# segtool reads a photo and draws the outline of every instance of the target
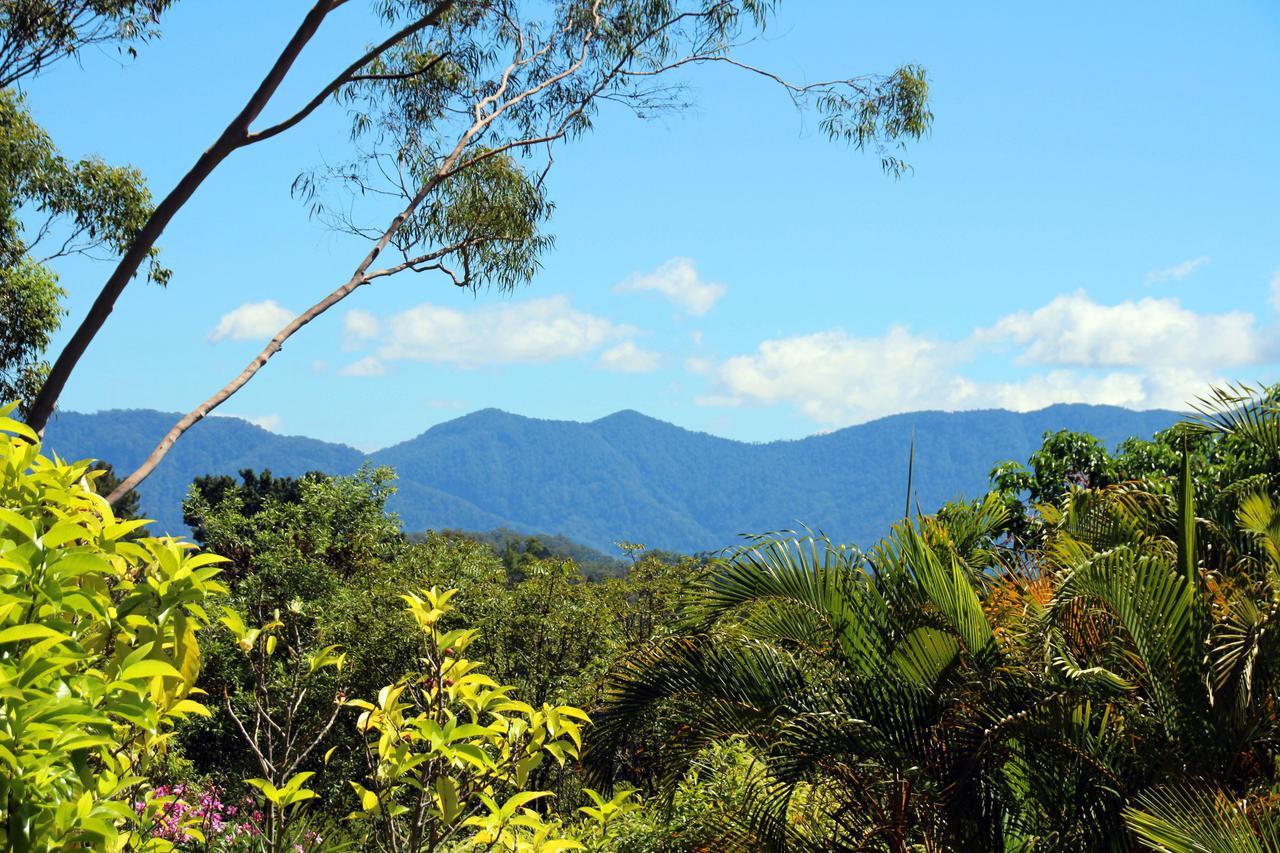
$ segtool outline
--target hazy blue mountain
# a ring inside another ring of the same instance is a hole
[[[1130,436],[1147,436],[1176,422],[1178,414],[1168,411],[1137,412],[1109,406],[1057,405],[1030,414],[995,410],[956,413],[922,412],[899,415],[800,440],[750,444],[690,431],[629,410],[588,423],[534,419],[487,409],[435,426],[418,437],[371,454],[370,462],[393,466],[401,479],[392,505],[410,530],[449,528],[559,534],[613,554],[615,540],[639,541],[653,547],[693,552],[731,545],[739,533],[809,526],[846,541],[868,544],[880,536],[904,507],[907,459],[913,428],[916,434],[915,495],[926,510],[954,497],[982,494],[992,465],[1006,459],[1025,460],[1047,431],[1065,428],[1093,433],[1111,446]],[[234,473],[243,467],[266,468],[286,476],[317,469],[337,474],[355,471],[365,456],[353,448],[305,438],[280,436],[233,418],[210,418],[198,425],[141,489],[144,510],[167,530],[181,530],[180,500],[192,478],[205,473]],[[149,411],[113,411],[89,415],[62,412],[48,430],[48,446],[69,457],[98,456],[127,471],[140,461],[177,416]]]
[[[350,447],[303,437],[278,435],[237,418],[213,417],[199,422],[175,445],[164,461],[140,489],[142,511],[157,522],[156,531],[185,535],[188,531],[182,522],[181,503],[193,478],[206,474],[234,474],[243,468],[268,469],[279,475],[296,476],[312,470],[341,475],[357,470],[366,455]],[[45,448],[67,459],[98,458],[111,463],[122,478],[142,463],[161,438],[182,415],[148,410],[111,410],[92,414],[58,411],[46,430]]]

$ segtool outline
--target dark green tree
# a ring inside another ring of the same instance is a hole
[[[20,402],[25,412],[41,388],[50,369],[43,357],[64,312],[60,302],[64,295],[53,267],[59,258],[101,250],[118,255],[130,245],[151,212],[151,198],[137,169],[111,166],[97,159],[67,160],[31,116],[21,94],[12,88],[0,89],[0,399]],[[163,283],[169,273],[157,264],[155,251],[150,253],[149,277]]]

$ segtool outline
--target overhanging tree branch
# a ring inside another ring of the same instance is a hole
[[[681,66],[713,61],[735,44],[739,17],[759,23],[760,9],[754,2],[721,1],[695,11],[629,0],[578,0],[556,8],[555,27],[523,26],[514,15],[515,0],[471,7],[472,15],[447,44],[388,52],[374,73],[346,75],[351,103],[363,96],[372,114],[355,111],[356,138],[365,134],[394,151],[395,169],[386,168],[390,153],[374,153],[352,164],[329,168],[329,176],[359,190],[352,199],[386,191],[370,187],[380,179],[406,202],[386,227],[367,230],[352,215],[317,202],[314,211],[334,219],[344,233],[377,235],[372,246],[345,282],[285,325],[238,375],[177,422],[144,461],[108,499],[114,500],[142,482],[184,433],[246,385],[294,334],[367,283],[407,271],[441,271],[460,287],[493,283],[507,289],[532,277],[540,250],[550,242],[537,231],[551,209],[541,194],[554,143],[585,133],[600,100],[620,101],[635,109],[664,107],[666,90],[640,87],[635,80],[658,76]],[[930,119],[923,76],[858,77],[807,85],[795,85],[772,73],[731,59],[733,66],[769,78],[800,103],[813,92],[829,118],[853,110],[856,134],[823,124],[829,135],[862,146],[921,136]],[[429,86],[399,85],[417,76],[424,56],[450,56],[449,73]],[[547,163],[540,171],[521,168],[517,154],[537,148],[547,148]],[[376,257],[393,245],[404,256],[401,262],[373,270]],[[317,193],[317,179],[303,175],[294,189],[309,200]],[[494,63],[496,50],[503,49],[507,59]]]
[[[101,290],[89,311],[55,361],[40,391],[28,410],[29,424],[39,432],[43,431],[72,372],[112,312],[117,299],[134,276],[171,220],[222,161],[237,149],[271,137],[300,122],[363,67],[403,39],[438,23],[456,0],[439,0],[431,11],[366,53],[323,90],[321,95],[285,121],[257,135],[250,133],[250,127],[270,101],[302,52],[328,14],[347,0],[317,0],[243,108],[166,197],[157,206]]]

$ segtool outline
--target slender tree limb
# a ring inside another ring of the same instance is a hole
[[[238,391],[276,354],[281,350],[285,341],[307,324],[343,300],[358,287],[366,283],[365,273],[402,225],[438,185],[438,179],[427,182],[404,209],[399,213],[358,266],[348,281],[296,317],[276,334],[262,351],[232,380],[181,419],[162,439],[145,461],[108,496],[108,501],[114,503],[139,484],[149,475],[183,434]]]
[[[28,410],[28,425],[42,433],[72,372],[112,312],[117,299],[135,275],[172,219],[222,161],[237,149],[271,137],[300,122],[349,79],[345,79],[392,46],[395,42],[434,24],[453,6],[456,0],[440,0],[431,12],[367,52],[298,113],[283,122],[257,134],[251,134],[249,129],[275,94],[302,51],[318,30],[327,15],[344,4],[347,0],[317,0],[243,108],[173,189],[157,206],[103,287],[87,314],[53,364],[43,386]]]
[[[404,79],[428,71],[444,57],[437,57],[425,68],[407,75],[359,75],[358,72],[376,58],[398,43],[424,29],[438,23],[440,19],[454,4],[457,0],[440,0],[431,12],[399,30],[354,61],[299,110],[288,118],[268,128],[248,134],[245,144],[251,144],[268,139],[295,126],[306,118],[344,85],[359,80],[384,79]]]
[[[113,310],[117,299],[134,276],[173,217],[221,162],[242,144],[250,124],[264,108],[305,46],[316,33],[325,17],[334,7],[331,0],[319,0],[308,13],[258,87],[242,109],[167,196],[157,206],[103,287],[89,311],[50,369],[50,373],[28,412],[29,426],[42,433],[72,371]]]

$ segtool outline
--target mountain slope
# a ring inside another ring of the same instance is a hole
[[[234,417],[212,417],[198,422],[174,448],[139,490],[144,514],[156,520],[156,532],[188,533],[182,521],[181,503],[193,478],[207,474],[234,474],[243,468],[268,468],[278,475],[295,476],[314,470],[343,475],[357,470],[365,455],[348,446],[303,437],[278,435]],[[68,459],[99,458],[112,464],[121,478],[136,468],[181,415],[147,410],[111,410],[92,414],[58,411],[46,430],[45,447]]]
[[[1111,446],[1130,436],[1147,436],[1176,422],[1178,414],[1166,411],[1139,412],[1108,406],[1058,405],[1027,414],[996,410],[955,413],[925,412],[898,415],[802,440],[749,444],[689,431],[629,410],[589,423],[532,419],[489,409],[436,426],[418,437],[374,453],[369,461],[397,469],[400,490],[390,503],[409,529],[448,528],[556,533],[608,552],[622,539],[675,550],[698,551],[731,545],[739,534],[808,525],[841,540],[869,544],[903,513],[907,459],[913,428],[916,436],[914,494],[926,511],[953,497],[982,494],[990,468],[1004,459],[1024,460],[1039,446],[1043,432],[1065,428],[1093,433]],[[180,500],[193,476],[265,467],[285,476],[317,469],[340,475],[355,470],[365,457],[353,448],[304,438],[279,436],[232,418],[212,418],[197,425],[142,488],[144,510],[166,530],[181,531]],[[90,415],[62,412],[48,430],[49,446],[68,457],[99,456],[128,471],[142,459],[176,416],[146,411],[113,411]]]

